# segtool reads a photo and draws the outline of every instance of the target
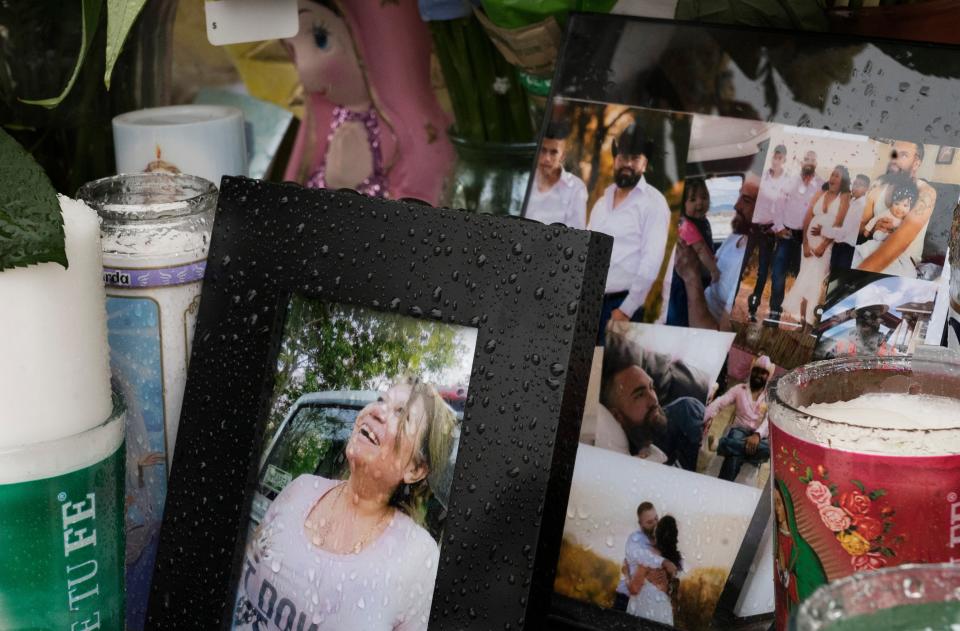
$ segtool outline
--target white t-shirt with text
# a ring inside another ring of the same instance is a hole
[[[238,590],[249,603],[244,617],[239,609],[232,628],[254,631],[341,631],[354,630],[375,631],[426,631],[439,556],[439,548],[429,533],[400,511],[396,511],[384,531],[357,554],[336,554],[314,546],[304,528],[307,516],[319,500],[340,482],[312,475],[301,475],[287,485],[270,506],[256,538],[247,544]]]

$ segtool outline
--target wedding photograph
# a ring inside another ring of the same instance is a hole
[[[258,480],[252,504],[232,629],[255,630],[267,625],[294,629],[314,627],[376,630],[427,629],[445,517],[449,500],[477,334],[476,329],[296,297],[291,301],[276,365],[272,402],[260,460]]]
[[[788,330],[800,329],[817,323],[816,309],[821,302],[826,278],[831,269],[849,269],[852,264],[853,250],[875,164],[877,147],[865,137],[820,130],[773,126],[766,158],[761,175],[739,287],[733,308],[732,320],[741,323],[759,323]]]
[[[953,211],[960,196],[960,167],[937,164],[931,158],[938,148],[916,141],[869,138],[826,131],[777,126],[764,167],[751,228],[750,240],[732,316],[746,330],[754,324],[807,334],[818,325],[829,276],[853,269],[912,279],[937,280],[943,268]]]
[[[524,217],[547,223],[557,223],[611,235],[614,241],[597,342],[601,346],[607,321],[660,322],[666,315],[669,287],[668,263],[677,235],[686,154],[690,136],[690,116],[662,111],[558,98],[553,103],[541,142],[524,209]]]

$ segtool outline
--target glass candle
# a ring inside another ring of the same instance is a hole
[[[77,195],[96,209],[102,219],[103,281],[106,286],[110,364],[115,386],[121,390],[127,403],[126,549],[127,629],[138,630],[143,626],[166,493],[166,481],[174,449],[193,334],[217,196],[214,184],[195,176],[156,174],[118,175],[85,184]]]
[[[952,631],[960,627],[960,564],[919,564],[894,567],[844,578],[819,589],[801,605],[791,625],[791,631],[913,631],[921,629],[928,631]]]
[[[793,371],[777,381],[772,391],[770,412],[775,526],[775,582],[777,629],[785,629],[788,616],[821,585],[859,572],[908,563],[950,561],[960,557],[960,362],[945,350],[928,358],[908,357],[892,358],[862,357],[815,363]]]

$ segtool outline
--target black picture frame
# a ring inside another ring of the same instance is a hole
[[[939,165],[948,165],[952,164],[955,158],[956,151],[955,147],[942,146],[939,150],[935,162]]]
[[[916,139],[929,144],[958,146],[960,132],[942,113],[960,98],[960,47],[855,36],[676,21],[651,18],[574,12],[570,15],[540,133],[542,139],[557,103],[613,104],[656,111],[735,118],[802,127],[818,128],[884,139]],[[746,570],[756,555],[771,514],[768,485],[756,508],[712,620],[717,628],[755,628],[765,616],[737,617],[734,610],[746,580]],[[551,622],[557,628],[618,630],[672,628],[556,595],[551,608]],[[728,77],[733,83],[735,98],[719,88]],[[721,64],[727,61],[734,70],[729,76],[721,74]],[[752,167],[749,158],[742,165],[744,172]],[[534,178],[530,178],[527,194],[529,200]]]
[[[277,350],[291,294],[478,328],[477,343],[431,612],[430,629],[543,628],[560,541],[603,288],[612,241],[603,235],[526,221],[431,208],[421,203],[372,199],[350,191],[330,191],[230,177],[222,182],[165,510],[147,620],[149,629],[228,628],[236,588]]]

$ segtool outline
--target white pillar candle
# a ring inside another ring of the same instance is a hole
[[[63,438],[88,430],[105,422],[112,411],[104,290],[101,269],[100,227],[96,213],[82,202],[59,196],[66,238],[67,270],[54,262],[0,271],[0,410],[0,450]]]

